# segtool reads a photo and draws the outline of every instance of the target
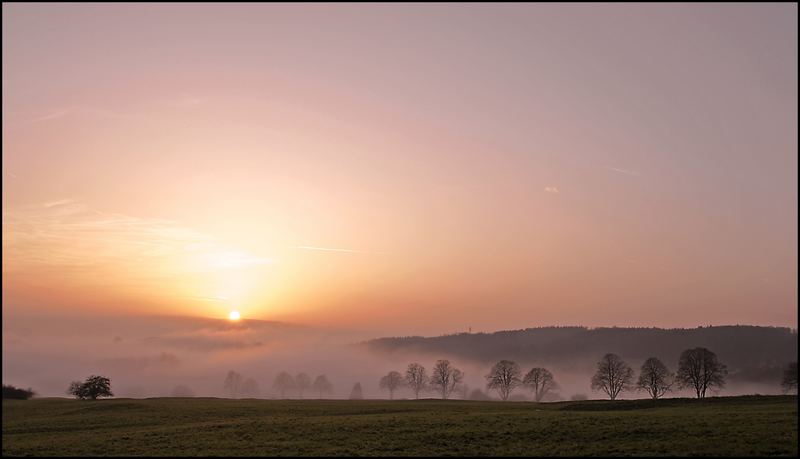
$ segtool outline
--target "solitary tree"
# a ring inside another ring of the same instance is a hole
[[[241,391],[244,396],[249,397],[258,397],[260,394],[260,388],[258,383],[255,379],[251,378],[247,378],[242,384]]]
[[[319,393],[319,398],[322,398],[323,392],[328,394],[332,392],[333,388],[332,384],[329,381],[325,375],[318,375],[315,380],[312,386],[313,390]]]
[[[285,391],[294,389],[295,385],[295,381],[289,373],[285,372],[280,372],[282,373],[278,374],[273,384],[273,388],[279,391],[281,395],[281,398],[285,398]]]
[[[352,390],[349,398],[352,400],[359,400],[363,399],[362,387],[361,386],[360,382],[356,382]]]
[[[447,399],[452,392],[463,381],[463,373],[452,365],[448,360],[438,360],[433,369],[431,377],[429,381],[433,389],[440,393],[443,399]]]
[[[608,353],[597,364],[597,371],[591,380],[591,386],[592,390],[601,390],[607,394],[611,400],[615,400],[619,393],[623,390],[630,390],[634,374],[633,370],[616,354]]]
[[[645,361],[640,370],[640,374],[636,385],[638,389],[646,391],[650,396],[654,400],[661,398],[666,392],[670,391],[674,383],[674,376],[664,364],[658,358],[652,357]]]
[[[531,389],[534,394],[534,399],[536,402],[540,402],[550,390],[556,389],[558,387],[551,372],[544,368],[537,367],[530,370],[525,376],[523,380],[523,384]]]
[[[484,377],[487,379],[487,390],[496,389],[503,401],[507,400],[511,392],[522,383],[519,365],[515,362],[508,360],[501,360],[493,366],[489,374]]]
[[[72,382],[67,392],[79,399],[96,399],[100,397],[113,397],[113,393],[111,391],[110,379],[106,377],[92,375],[86,379],[83,383],[76,381]]]
[[[311,387],[311,380],[309,376],[305,373],[301,372],[296,375],[294,379],[299,395],[302,400],[304,391]]]
[[[178,385],[173,388],[171,395],[173,397],[194,397],[195,395],[191,388],[185,385]]]
[[[224,387],[230,394],[231,398],[238,398],[241,392],[242,384],[242,375],[237,372],[230,370],[227,375],[224,383]]]
[[[403,378],[399,372],[395,371],[390,371],[389,373],[381,378],[379,384],[379,388],[383,390],[388,390],[390,394],[390,399],[393,399],[393,395],[395,391],[400,388],[403,383]]]
[[[791,362],[785,370],[783,376],[782,383],[782,387],[785,394],[793,390],[797,391],[798,385],[798,373],[797,362]]]
[[[428,379],[425,368],[421,365],[417,363],[410,363],[406,371],[405,380],[407,385],[414,392],[416,400],[417,398],[418,400],[420,391],[424,390],[428,383]]]
[[[705,398],[707,389],[712,388],[723,388],[725,384],[725,377],[727,374],[727,369],[725,365],[719,362],[716,355],[711,351],[702,347],[686,350],[680,355],[677,377],[680,387],[695,389],[697,398]]]

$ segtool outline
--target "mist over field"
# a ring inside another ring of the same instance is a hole
[[[293,3],[2,3],[2,456],[468,456],[797,456],[798,252],[798,17],[795,3]]]
[[[604,394],[591,391],[589,381],[601,356],[609,351],[619,354],[637,371],[646,357],[657,356],[674,372],[681,350],[702,345],[714,351],[729,368],[728,384],[718,395],[781,394],[780,380],[784,366],[797,358],[797,330],[774,327],[718,327],[682,330],[610,328],[554,327],[490,333],[465,333],[434,337],[381,338],[365,330],[332,329],[258,320],[236,321],[170,316],[47,317],[12,316],[3,318],[4,383],[33,388],[39,396],[65,397],[69,381],[80,380],[93,373],[110,377],[115,396],[135,398],[173,396],[176,386],[187,386],[194,396],[231,397],[223,382],[230,369],[258,382],[258,392],[239,396],[277,399],[280,394],[272,385],[279,372],[306,373],[312,378],[324,373],[333,385],[333,392],[323,398],[348,398],[354,383],[361,382],[364,398],[388,398],[388,392],[379,390],[378,379],[393,369],[404,375],[408,363],[419,362],[430,371],[437,359],[447,359],[464,372],[464,386],[452,398],[468,398],[476,388],[487,394],[485,376],[495,362],[507,358],[519,362],[524,373],[534,366],[543,366],[552,371],[559,386],[545,400],[567,400],[581,394],[591,398],[605,398]],[[529,391],[521,386],[513,392],[510,399],[532,399]],[[647,395],[640,392],[623,392],[622,398],[641,398]],[[411,392],[401,388],[395,398],[412,397]],[[667,396],[691,396],[690,391],[676,391]],[[303,398],[320,397],[309,388]],[[297,391],[288,391],[285,398],[299,398]],[[438,394],[426,392],[421,396],[438,398]]]

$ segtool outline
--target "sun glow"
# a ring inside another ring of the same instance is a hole
[[[240,313],[237,311],[231,311],[228,316],[229,320],[234,321],[238,321],[240,318]]]

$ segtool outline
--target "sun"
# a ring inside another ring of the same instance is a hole
[[[234,321],[238,321],[240,318],[240,313],[237,311],[231,311],[228,316],[229,320]]]

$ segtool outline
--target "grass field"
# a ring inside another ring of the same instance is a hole
[[[679,455],[718,455],[749,456],[798,454],[798,416],[796,396],[716,397],[702,401],[685,399],[618,401],[591,401],[538,404],[527,402],[415,401],[292,401],[212,399],[208,398],[81,401],[61,399],[3,400],[2,455],[149,455],[172,456],[211,455],[229,456],[244,455]]]

